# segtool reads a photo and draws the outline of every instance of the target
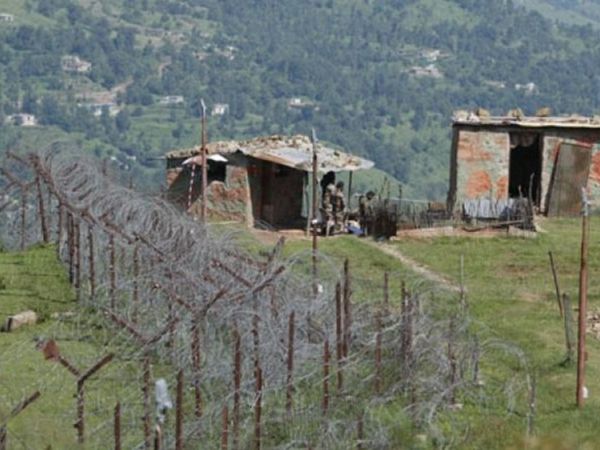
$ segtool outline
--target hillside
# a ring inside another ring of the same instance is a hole
[[[599,104],[597,69],[600,62],[599,33],[582,22],[558,23],[541,8],[531,11],[516,1],[490,3],[476,0],[387,0],[376,2],[349,0],[272,1],[160,0],[58,0],[0,1],[0,11],[14,15],[13,22],[0,22],[0,56],[2,120],[18,111],[36,114],[43,129],[2,126],[0,147],[33,148],[58,137],[132,170],[139,184],[156,191],[163,178],[161,162],[153,160],[168,149],[190,145],[199,141],[200,97],[207,100],[210,115],[217,104],[227,104],[221,116],[216,108],[209,122],[209,139],[236,138],[275,133],[306,133],[315,126],[321,139],[374,159],[377,165],[404,183],[406,195],[442,199],[446,193],[450,139],[449,122],[453,110],[481,106],[500,114],[519,106],[529,114],[546,105],[558,114],[597,112]],[[596,2],[535,1],[554,9],[561,17],[567,5],[572,13],[593,18],[598,8]],[[63,56],[78,56],[72,68],[64,69]]]
[[[600,14],[600,3],[596,0],[515,0],[515,3],[539,12],[539,13],[552,20],[567,24],[582,25],[589,25],[597,28],[599,24]]]

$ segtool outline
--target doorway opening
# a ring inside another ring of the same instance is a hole
[[[540,206],[541,186],[542,158],[541,138],[539,134],[529,133],[512,133],[510,137],[509,183],[509,198],[516,198],[522,197],[527,198],[531,195],[534,204]]]

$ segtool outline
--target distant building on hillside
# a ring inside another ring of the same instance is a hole
[[[306,109],[313,109],[318,110],[318,108],[315,103],[309,100],[305,100],[299,97],[293,97],[295,98],[290,98],[288,101],[288,108],[291,109],[295,109],[299,110]]]
[[[37,125],[38,123],[36,116],[32,114],[21,113],[10,115],[6,117],[6,123],[10,125],[20,126],[25,127],[32,127]]]
[[[565,117],[524,117],[519,114],[497,117],[464,112],[456,112],[453,121],[453,133],[448,200],[448,209],[455,211],[460,210],[470,216],[498,215],[519,197],[530,198],[538,211],[550,216],[579,215],[582,205],[582,186],[590,191],[592,200],[598,202],[600,198],[600,117],[569,116]]]
[[[214,116],[222,116],[229,112],[229,104],[223,103],[217,103],[215,104],[214,104],[211,111],[211,115]]]
[[[85,108],[91,112],[95,117],[101,117],[105,110],[111,117],[115,116],[120,112],[121,108],[119,108],[116,104],[111,102],[105,103],[95,103],[81,104],[78,106]]]
[[[5,22],[10,23],[14,22],[15,17],[14,16],[14,15],[6,13],[0,13],[0,22]]]
[[[183,96],[177,95],[172,95],[170,96],[166,96],[162,97],[159,101],[159,104],[166,105],[170,105],[183,104],[185,100]]]
[[[438,79],[443,78],[443,74],[437,67],[435,64],[430,64],[426,66],[413,66],[407,71],[412,75],[416,77],[428,77]]]
[[[530,82],[529,83],[523,84],[515,84],[515,90],[524,92],[527,94],[531,94],[536,93],[538,90],[536,83]]]
[[[61,66],[62,70],[66,72],[79,73],[87,73],[91,71],[92,67],[92,63],[81,59],[76,55],[66,55],[61,58]]]

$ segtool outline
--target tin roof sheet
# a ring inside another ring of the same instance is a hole
[[[224,155],[239,152],[247,156],[304,171],[312,171],[312,156],[313,150],[311,141],[307,136],[297,135],[288,137],[275,135],[276,136],[261,137],[249,140],[239,141],[224,141],[209,143],[207,147],[209,155]],[[366,159],[324,146],[317,143],[318,171],[323,172],[354,171],[372,168],[374,163]],[[167,153],[166,159],[187,158],[200,154],[200,147],[188,148],[190,149],[175,150]]]

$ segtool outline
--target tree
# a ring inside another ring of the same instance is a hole
[[[130,115],[127,109],[125,107],[116,115],[115,119],[115,123],[117,130],[121,133],[125,133],[130,130],[131,124]]]

